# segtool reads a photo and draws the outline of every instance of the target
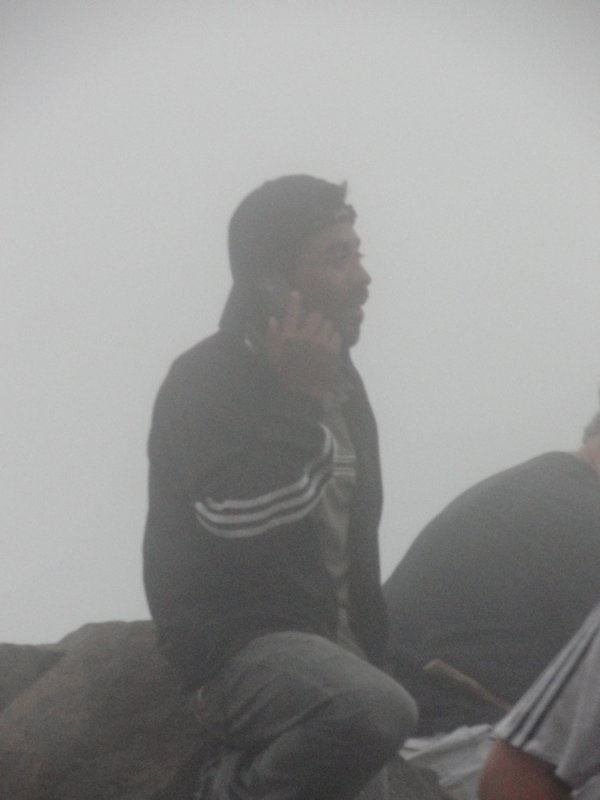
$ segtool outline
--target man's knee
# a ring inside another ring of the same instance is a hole
[[[382,674],[381,685],[370,686],[368,691],[361,693],[359,698],[355,699],[360,709],[359,717],[364,742],[368,744],[369,749],[380,752],[391,758],[415,729],[418,716],[417,706],[411,695],[398,684]]]

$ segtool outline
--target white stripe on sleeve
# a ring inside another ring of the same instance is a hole
[[[321,426],[325,433],[322,451],[317,458],[308,463],[301,477],[292,483],[253,498],[216,501],[211,498],[206,498],[195,503],[196,516],[200,524],[215,535],[228,538],[243,538],[261,534],[276,527],[295,521],[304,517],[317,505],[333,472],[333,436],[325,426]]]

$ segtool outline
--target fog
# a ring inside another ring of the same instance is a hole
[[[346,178],[373,283],[362,337],[354,352],[379,420],[385,492],[381,538],[383,577],[388,575],[421,527],[458,492],[487,475],[544,451],[577,447],[582,427],[597,409],[600,374],[600,47],[600,5],[594,0],[419,0],[336,2],[142,0],[0,0],[0,194],[2,206],[2,478],[0,576],[0,641],[53,642],[84,622],[148,617],[141,581],[141,545],[146,506],[146,441],[154,395],[175,355],[214,330],[229,286],[225,226],[240,197],[270,177],[305,171],[336,182]]]

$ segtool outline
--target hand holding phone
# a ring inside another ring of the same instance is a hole
[[[293,290],[291,285],[285,276],[277,276],[264,284],[264,294],[267,307],[270,316],[273,316],[280,321],[284,320],[290,300],[290,296]]]
[[[300,391],[319,399],[334,386],[338,376],[342,340],[332,325],[319,311],[307,311],[303,309],[301,294],[296,290],[291,290],[288,296],[287,304],[281,318],[274,313],[270,318],[266,339],[266,353],[267,359],[278,375],[283,384],[294,391]]]

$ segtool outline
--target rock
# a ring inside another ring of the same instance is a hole
[[[49,646],[19,645],[15,644],[0,644],[0,711],[33,683],[63,655],[63,651],[55,647]]]
[[[0,797],[15,800],[179,800],[189,795],[188,790],[202,755],[202,736],[200,727],[173,671],[157,651],[153,625],[147,621],[89,624],[66,637],[57,646],[65,653],[6,707],[0,716]]]

